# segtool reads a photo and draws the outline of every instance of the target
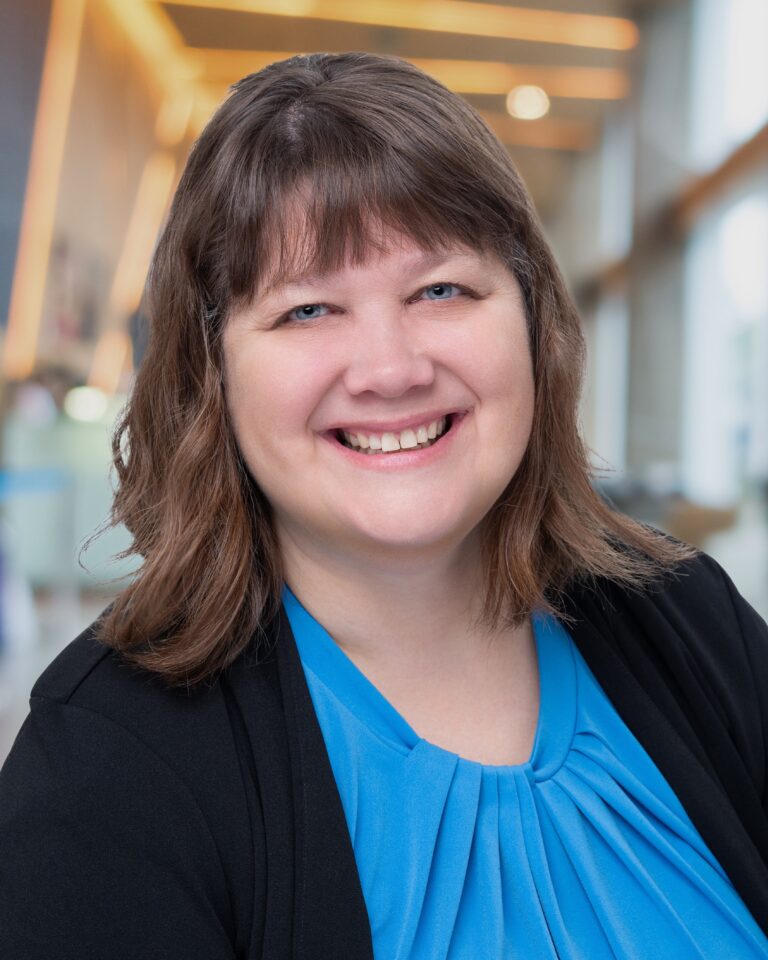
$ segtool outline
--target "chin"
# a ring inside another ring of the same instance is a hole
[[[385,524],[354,525],[350,531],[355,542],[370,551],[380,550],[384,552],[398,551],[404,554],[436,550],[442,551],[457,547],[463,542],[474,527],[475,523],[427,524],[414,527],[412,523],[405,521],[398,523],[390,518]]]

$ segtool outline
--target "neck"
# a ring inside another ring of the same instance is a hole
[[[482,567],[477,534],[450,550],[444,548],[387,556],[333,552],[324,544],[312,543],[288,530],[280,530],[279,539],[286,581],[308,612],[325,627],[336,643],[358,664],[376,670],[420,675],[434,671],[439,664],[465,661],[494,640],[492,634],[476,625],[482,593]]]

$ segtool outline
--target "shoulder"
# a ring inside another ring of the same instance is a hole
[[[154,749],[173,754],[172,743],[166,751],[162,744],[183,737],[186,741],[195,730],[206,739],[217,739],[228,725],[227,714],[223,701],[221,678],[190,690],[170,687],[159,678],[129,663],[121,654],[98,639],[98,620],[87,628],[54,659],[32,687],[30,701],[33,712],[43,704],[86,711],[122,727]]]
[[[703,645],[713,642],[720,649],[742,636],[760,643],[761,637],[768,629],[760,616],[740,594],[729,575],[717,561],[701,550],[694,557],[659,575],[655,581],[641,589],[602,579],[574,583],[564,599],[569,613],[579,619],[593,620],[598,619],[615,625],[618,620],[628,626],[633,625],[637,633],[661,633],[666,636],[686,634],[692,639],[698,637]]]
[[[164,769],[164,776],[178,781],[205,807],[205,798],[198,797],[200,783],[206,781],[206,771],[212,769],[226,778],[228,765],[236,767],[229,721],[220,682],[191,692],[169,688],[156,678],[130,664],[117,652],[98,640],[96,624],[92,624],[56,657],[38,679],[31,690],[29,723],[41,738],[52,743],[59,740],[64,730],[69,731],[67,747],[73,777],[86,750],[92,758],[92,764],[107,769],[117,756],[130,757],[133,764],[152,772],[153,781],[157,782],[158,766]]]
[[[609,680],[620,662],[649,690],[657,691],[664,685],[677,702],[689,703],[699,693],[734,718],[752,713],[749,723],[759,714],[768,714],[768,626],[736,588],[727,572],[711,557],[701,551],[641,590],[603,579],[573,584],[562,603],[575,640],[596,670]]]
[[[98,639],[97,622],[88,627],[55,658],[35,683],[31,691],[27,735],[32,728],[40,742],[60,743],[64,732],[68,730],[66,748],[73,777],[82,762],[105,769],[119,756],[153,773],[155,783],[161,770],[163,778],[174,781],[206,813],[217,807],[219,798],[209,784],[217,784],[221,791],[234,787],[239,776],[238,750],[222,678],[190,690],[170,687],[156,677],[135,666]]]
[[[713,616],[736,618],[748,604],[738,591],[726,570],[713,557],[700,550],[695,557],[680,564],[651,587],[648,593],[651,602],[673,608],[677,606],[694,616],[699,616],[707,620]]]
[[[137,764],[165,769],[165,776],[178,782],[205,815],[223,823],[242,814],[242,769],[250,750],[250,738],[270,733],[280,715],[278,681],[274,662],[262,662],[249,647],[223,674],[189,689],[167,685],[162,679],[128,662],[120,653],[98,639],[98,620],[71,642],[42,673],[31,691],[28,724],[40,737],[54,742],[66,726],[71,730],[72,772],[77,768],[76,756],[87,761],[87,752],[96,750],[102,767],[109,767],[110,757],[129,753]]]

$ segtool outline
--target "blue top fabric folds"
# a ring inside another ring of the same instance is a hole
[[[532,616],[540,673],[540,715],[531,759],[521,765],[493,766],[464,759],[421,738],[286,587],[283,597],[344,809],[368,912],[376,960],[549,960],[573,960],[733,958],[768,958],[768,942],[659,771],[614,709],[560,622],[539,612]]]

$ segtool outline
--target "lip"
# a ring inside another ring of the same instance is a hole
[[[469,411],[454,413],[451,427],[436,443],[429,447],[404,450],[383,454],[365,454],[344,445],[336,437],[337,430],[331,430],[321,435],[327,441],[333,450],[355,466],[368,470],[381,471],[400,470],[414,467],[431,465],[449,453],[461,432]]]
[[[383,422],[345,422],[334,425],[326,432],[333,433],[342,430],[351,433],[372,433],[380,435],[385,432],[397,433],[407,429],[425,425],[450,415],[457,417],[463,417],[468,411],[464,409],[453,409],[432,411],[395,420]]]

